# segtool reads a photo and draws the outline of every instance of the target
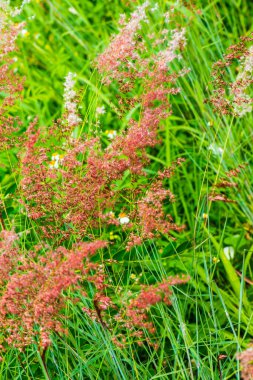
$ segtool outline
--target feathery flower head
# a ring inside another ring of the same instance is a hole
[[[212,72],[214,91],[213,89],[213,94],[210,98],[210,102],[213,106],[215,110],[222,114],[230,114],[241,117],[252,111],[252,106],[253,100],[248,92],[249,87],[253,81],[252,68],[253,70],[253,45],[248,46],[253,40],[253,33],[246,37],[241,37],[239,43],[231,46],[227,49],[229,51],[223,57],[223,59],[214,63]],[[226,77],[227,68],[238,62],[239,60],[239,65],[237,68],[238,73],[234,81],[230,81]]]
[[[42,256],[39,250],[21,255],[19,249],[11,247],[17,238],[13,232],[2,231],[2,246],[6,247],[4,251],[0,250],[0,263],[5,265],[4,269],[0,266],[1,281],[0,296],[0,333],[3,340],[3,347],[9,346],[16,347],[22,350],[27,346],[37,341],[43,350],[51,344],[50,336],[52,332],[67,333],[60,322],[61,312],[67,300],[63,292],[70,289],[74,291],[83,290],[79,283],[90,278],[95,287],[102,289],[101,278],[101,269],[96,277],[94,273],[98,265],[90,263],[89,259],[95,254],[97,250],[105,247],[106,243],[102,241],[97,241],[89,243],[80,243],[75,245],[69,250],[63,247],[59,247],[55,250],[45,248]],[[109,299],[101,296],[101,307],[105,308],[109,306]],[[90,276],[92,270],[92,278]]]
[[[237,354],[236,358],[240,361],[241,369],[241,376],[242,380],[252,380],[253,378],[253,347],[251,346],[242,352]]]
[[[65,79],[64,88],[64,106],[67,116],[67,121],[69,126],[72,127],[78,125],[81,121],[81,120],[77,113],[77,103],[76,98],[77,94],[74,88],[76,81],[76,74],[71,72],[69,72],[66,77]]]
[[[118,74],[116,70],[120,63],[127,58],[138,58],[136,51],[135,53],[136,43],[134,39],[136,33],[140,27],[141,21],[147,20],[146,15],[146,9],[149,5],[149,1],[146,1],[141,5],[131,14],[130,19],[122,28],[119,34],[115,36],[111,43],[104,53],[99,56],[98,61],[98,67],[101,72],[109,72],[115,75]],[[122,16],[121,19],[122,22]]]

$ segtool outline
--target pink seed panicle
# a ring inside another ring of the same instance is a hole
[[[167,305],[171,304],[172,286],[186,283],[190,278],[169,277],[157,284],[142,286],[141,291],[126,303],[122,302],[120,295],[114,293],[105,262],[95,261],[93,256],[108,245],[103,239],[101,233],[111,227],[129,235],[127,249],[142,244],[144,240],[155,238],[159,233],[171,236],[171,231],[181,231],[185,226],[178,226],[167,211],[167,203],[175,201],[175,197],[167,187],[168,180],[184,160],[179,159],[169,167],[153,176],[148,174],[149,159],[147,149],[154,148],[160,141],[161,122],[172,114],[171,98],[181,93],[177,83],[178,78],[187,74],[189,70],[184,68],[176,72],[173,68],[173,60],[182,60],[182,54],[186,45],[185,28],[164,29],[152,43],[152,53],[148,51],[148,42],[144,37],[142,27],[149,19],[149,4],[147,0],[132,13],[128,22],[122,19],[122,27],[109,46],[98,58],[97,68],[106,79],[105,84],[116,83],[119,89],[117,97],[120,115],[136,109],[125,128],[116,132],[107,144],[100,140],[100,134],[86,135],[79,132],[82,121],[78,114],[78,98],[75,90],[76,76],[70,72],[65,78],[63,99],[64,107],[62,118],[48,128],[38,126],[37,119],[31,122],[22,137],[18,136],[22,123],[10,111],[23,88],[23,80],[16,75],[12,68],[13,61],[11,55],[16,51],[15,42],[20,26],[3,24],[1,31],[0,52],[0,88],[6,95],[0,105],[0,148],[17,147],[21,179],[15,195],[39,235],[41,244],[28,249],[21,249],[19,237],[13,230],[8,231],[2,222],[0,249],[0,332],[4,339],[0,347],[3,351],[9,346],[23,350],[28,346],[35,343],[44,351],[51,345],[51,332],[66,334],[63,312],[70,295],[73,303],[81,302],[79,296],[87,298],[87,305],[82,310],[105,329],[111,329],[111,321],[119,321],[123,330],[129,329],[139,345],[144,337],[144,331],[153,334],[157,331],[149,316],[150,308],[162,302]],[[119,186],[127,173],[131,185],[122,191]],[[135,97],[130,93],[137,89]],[[123,195],[129,202],[123,203]],[[117,309],[119,317],[114,317]]]

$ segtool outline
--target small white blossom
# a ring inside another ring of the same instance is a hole
[[[228,246],[224,248],[223,251],[227,259],[230,260],[234,258],[235,252],[234,248],[232,246]]]
[[[224,149],[220,147],[215,144],[211,144],[207,149],[212,151],[213,154],[218,156],[218,155],[222,156],[224,152]]]
[[[106,135],[110,140],[114,139],[117,135],[117,131],[115,130],[106,130],[105,135],[106,133]]]
[[[121,225],[124,225],[129,223],[130,221],[129,217],[124,213],[120,213],[122,214],[119,214],[119,221]]]
[[[58,169],[59,168],[59,164],[58,161],[51,161],[49,165],[49,168],[52,169]]]
[[[59,155],[58,153],[54,153],[51,158],[51,162],[50,162],[49,166],[51,169],[55,168],[53,169],[58,169],[60,164],[63,162],[63,155]]]

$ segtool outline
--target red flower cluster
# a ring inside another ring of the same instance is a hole
[[[125,306],[121,308],[116,318],[119,323],[130,332],[132,336],[138,338],[138,344],[143,344],[145,331],[152,335],[156,332],[155,326],[149,317],[149,312],[152,306],[154,306],[162,302],[169,306],[171,303],[172,290],[171,286],[187,283],[189,280],[189,276],[180,277],[176,276],[174,277],[170,277],[157,284],[148,286],[143,286],[139,294],[130,300]],[[149,344],[153,344],[152,343],[149,337]],[[114,343],[117,343],[116,338]],[[120,341],[118,341],[119,345]]]
[[[101,289],[100,275],[91,275],[98,265],[92,263],[88,260],[100,249],[105,247],[106,243],[98,240],[91,243],[79,243],[70,250],[60,247],[54,250],[39,247],[33,251],[22,253],[15,244],[18,236],[12,232],[2,231],[2,239],[0,249],[1,276],[0,299],[0,331],[4,338],[2,349],[7,344],[21,349],[30,344],[36,342],[40,347],[45,348],[50,344],[50,335],[51,331],[65,332],[60,321],[62,311],[68,298],[64,295],[64,291],[70,289],[74,292],[78,290],[83,291],[81,284],[84,280],[94,283],[96,288]]]
[[[12,67],[14,62],[13,54],[16,49],[15,42],[18,34],[22,26],[21,24],[13,25],[8,23],[5,15],[0,11],[0,31],[1,35],[0,44],[0,90],[2,94],[4,94],[3,100],[0,101],[0,149],[6,149],[16,145],[18,139],[15,135],[20,128],[21,124],[18,119],[9,112],[13,106],[17,98],[19,98],[23,89],[22,80],[14,72]]]
[[[252,74],[253,64],[253,50],[252,46],[248,47],[248,43],[253,40],[252,34],[247,37],[241,37],[240,42],[228,48],[228,53],[224,55],[224,59],[219,61],[214,64],[212,73],[214,90],[210,100],[215,110],[222,114],[232,114],[241,117],[252,110],[252,98],[246,93],[253,80]],[[237,68],[238,73],[234,82],[230,82],[226,80],[227,68],[231,66],[235,62],[240,64]]]
[[[137,228],[137,234],[131,233],[127,248],[128,249],[135,245],[140,245],[144,239],[152,239],[161,233],[169,236],[171,231],[182,231],[185,226],[179,226],[174,223],[172,217],[164,212],[164,204],[166,200],[173,202],[175,198],[171,191],[164,188],[164,179],[169,178],[174,174],[175,168],[183,162],[183,159],[178,159],[170,168],[158,173],[158,178],[154,180],[144,197],[137,201],[136,217],[135,222]]]
[[[136,49],[137,44],[135,40],[136,34],[140,27],[140,22],[146,20],[147,18],[145,11],[149,4],[149,2],[147,1],[140,5],[136,10],[131,16],[129,22],[125,25],[117,36],[113,40],[109,46],[102,55],[101,54],[98,60],[98,65],[101,70],[105,72],[111,72],[114,78],[118,78],[121,79],[121,75],[118,69],[122,61],[123,61],[127,58],[138,59],[138,55]],[[121,23],[124,23],[123,19]]]
[[[232,203],[236,201],[229,199],[227,195],[223,193],[218,193],[218,189],[222,189],[224,192],[226,189],[237,188],[239,184],[235,182],[230,179],[238,176],[241,171],[241,170],[245,168],[245,164],[241,164],[236,168],[232,169],[226,173],[226,177],[221,178],[213,187],[208,198],[211,201],[221,201],[225,203]]]
[[[122,207],[121,193],[115,185],[117,181],[122,179],[127,170],[130,174],[132,183],[131,198],[131,205],[136,205],[138,211],[133,212],[133,206],[126,212],[138,215],[136,223],[140,223],[141,239],[151,238],[158,231],[169,234],[169,230],[180,230],[171,219],[167,220],[163,210],[163,201],[167,198],[174,199],[169,190],[163,190],[161,180],[153,184],[148,192],[140,184],[142,178],[144,184],[146,175],[145,171],[148,161],[146,149],[154,146],[159,142],[157,134],[161,120],[171,114],[169,95],[177,94],[180,90],[175,85],[177,78],[185,74],[188,70],[182,70],[178,73],[173,72],[169,66],[173,60],[180,58],[180,53],[185,45],[185,30],[172,30],[170,38],[165,38],[164,30],[161,43],[152,42],[157,52],[148,55],[144,39],[136,35],[141,33],[141,21],[147,20],[146,9],[149,5],[145,3],[132,14],[129,22],[125,25],[106,50],[98,59],[98,68],[111,80],[118,82],[120,102],[137,108],[141,105],[140,114],[129,121],[129,127],[117,135],[105,150],[97,139],[88,139],[85,135],[75,139],[70,130],[62,130],[62,123],[55,124],[48,133],[44,131],[36,132],[33,125],[28,129],[26,149],[22,159],[22,194],[29,216],[41,223],[41,228],[46,238],[58,237],[59,241],[73,236],[80,240],[86,235],[97,237],[96,230],[110,223],[118,224],[117,218],[106,218],[111,210],[119,214]],[[75,114],[76,108],[72,103],[75,94],[72,75],[68,80],[68,103],[76,125],[77,115]],[[54,148],[60,157],[54,164],[48,164]],[[137,97],[132,100],[128,91],[136,86],[139,88]],[[140,241],[138,237],[132,237],[132,245],[136,239]]]
[[[240,362],[242,368],[241,369],[241,376],[242,380],[252,380],[253,378],[253,347],[249,347],[249,348],[242,352],[238,354],[237,353],[237,358]]]
[[[22,252],[18,245],[18,234],[6,231],[3,223],[2,239],[0,246],[0,332],[3,336],[3,349],[8,345],[22,349],[35,341],[45,350],[50,343],[50,331],[65,332],[60,319],[67,299],[66,290],[85,294],[85,284],[89,283],[89,289],[93,289],[93,293],[87,290],[87,295],[92,306],[83,310],[107,328],[110,310],[118,305],[121,315],[123,310],[121,300],[112,299],[104,264],[91,262],[89,258],[106,245],[101,236],[109,224],[114,224],[116,228],[121,228],[120,223],[132,231],[129,247],[156,236],[160,232],[169,235],[171,230],[179,231],[184,227],[178,227],[164,209],[164,203],[167,199],[173,201],[174,197],[170,190],[163,188],[166,181],[181,163],[180,159],[168,169],[151,178],[145,170],[149,161],[146,152],[147,148],[153,147],[159,142],[158,133],[161,121],[172,113],[168,96],[177,94],[180,90],[175,85],[177,78],[185,74],[187,69],[176,73],[172,70],[172,61],[179,58],[185,44],[184,30],[172,30],[168,39],[169,31],[163,31],[159,39],[151,42],[155,52],[149,55],[147,42],[141,35],[141,22],[148,20],[146,2],[136,10],[107,50],[98,59],[99,71],[105,73],[109,81],[116,81],[119,88],[119,103],[122,109],[132,107],[137,109],[125,130],[115,136],[110,145],[105,148],[98,138],[91,138],[73,133],[77,129],[80,122],[77,110],[74,74],[66,76],[64,99],[65,109],[64,117],[48,129],[38,128],[36,120],[30,124],[24,137],[18,138],[19,122],[7,112],[13,105],[17,94],[23,88],[20,79],[14,75],[10,68],[12,61],[5,55],[13,51],[18,28],[4,26],[0,48],[0,57],[7,62],[0,67],[0,89],[5,92],[6,96],[0,107],[0,123],[1,147],[10,145],[19,141],[19,155],[21,166],[21,182],[17,192],[18,199],[26,209],[30,219],[36,220],[40,240],[46,239],[50,246],[44,245]],[[147,309],[159,302],[170,304],[170,285],[187,282],[176,277],[154,285],[144,287],[139,295],[129,303],[124,311],[123,329],[131,325],[154,332],[154,327],[148,319]],[[124,194],[118,185],[127,173],[131,184]],[[131,89],[137,89],[138,96],[132,98]],[[64,240],[68,240],[68,249],[60,245]],[[122,207],[122,196],[130,198]],[[120,218],[121,209],[129,215]]]

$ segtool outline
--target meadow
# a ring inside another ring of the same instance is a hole
[[[251,19],[253,4],[247,0],[179,0],[175,1],[85,0],[40,0],[8,1],[0,0],[0,347],[0,379],[73,380],[77,379],[104,380],[153,380],[157,379],[188,380],[253,380],[253,188],[252,137],[253,29]]]

